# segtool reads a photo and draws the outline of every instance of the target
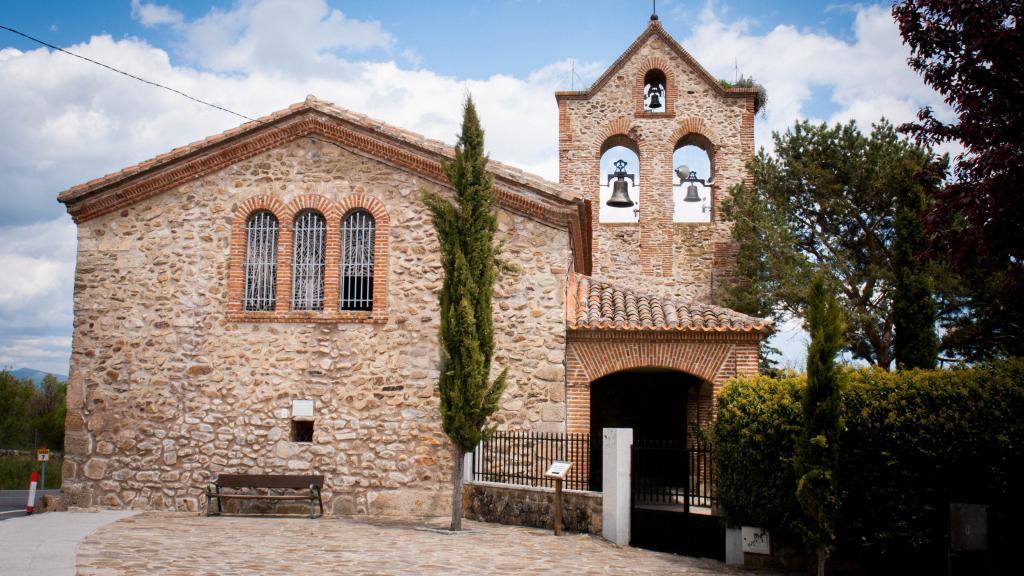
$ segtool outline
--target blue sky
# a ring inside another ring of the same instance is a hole
[[[557,178],[557,120],[553,92],[593,81],[644,29],[651,9],[649,0],[611,1],[344,2],[337,0],[237,0],[198,2],[124,0],[88,2],[7,2],[0,14],[1,24],[251,116],[265,115],[310,95],[450,143],[457,131],[462,94],[470,91],[478,102],[491,156],[553,180]],[[0,366],[27,366],[66,374],[71,336],[75,227],[54,197],[64,189],[239,124],[242,120],[128,79],[0,30],[0,237],[0,268],[8,278],[0,286]],[[770,134],[804,118],[830,122],[854,119],[865,126],[884,115],[897,123],[910,120],[919,107],[929,104],[948,116],[948,108],[905,64],[907,54],[885,4],[844,4],[797,2],[661,0],[657,7],[663,26],[715,76],[732,79],[737,69],[767,85],[770,104],[756,124],[757,145],[770,146]],[[803,336],[791,328],[776,339],[791,366],[802,365]]]

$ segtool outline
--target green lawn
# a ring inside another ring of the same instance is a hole
[[[13,489],[24,490],[29,488],[30,476],[33,470],[41,472],[41,463],[36,461],[35,455],[6,455],[0,455],[0,490],[8,490]],[[52,454],[51,459],[47,464],[46,475],[46,488],[60,488],[61,482],[61,474],[62,456]]]

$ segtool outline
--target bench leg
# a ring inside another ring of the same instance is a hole
[[[316,488],[316,495],[320,510],[320,516],[323,517],[324,515],[324,510],[322,500],[322,496],[320,488]]]
[[[209,488],[207,488],[206,493],[206,510],[205,514],[207,517],[211,516],[211,511],[212,513],[211,506],[212,505],[211,498],[211,494]]]

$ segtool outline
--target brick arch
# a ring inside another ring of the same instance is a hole
[[[257,211],[265,210],[271,212],[278,220],[278,268],[280,272],[282,260],[282,232],[286,221],[281,217],[285,212],[284,205],[278,198],[267,195],[257,195],[244,200],[235,210],[232,222],[229,244],[228,271],[228,313],[242,313],[243,309],[245,276],[246,225],[250,216]],[[275,287],[280,302],[280,282]]]
[[[666,335],[651,332],[631,334],[570,333],[566,348],[567,431],[588,433],[590,424],[590,388],[593,381],[616,372],[641,368],[658,368],[674,370],[695,376],[702,381],[701,393],[706,395],[708,408],[726,380],[738,375],[757,374],[758,338],[720,333],[698,333],[686,335]]]
[[[287,227],[291,228],[295,219],[300,212],[307,210],[314,210],[320,213],[328,222],[327,228],[329,233],[331,226],[329,222],[337,217],[337,208],[334,202],[323,196],[312,194],[306,194],[295,198],[285,205],[283,212],[286,222]]]
[[[670,61],[666,58],[659,56],[649,56],[640,63],[633,85],[632,96],[635,103],[635,113],[647,115],[652,114],[643,110],[643,101],[644,79],[648,72],[656,68],[665,75],[665,84],[666,94],[665,111],[658,115],[674,115],[679,92],[674,70]]]
[[[716,132],[699,117],[688,117],[681,120],[670,138],[671,143],[674,145],[680,140],[692,134],[700,136],[707,140],[712,149],[707,151],[711,155],[719,149],[721,140]]]
[[[602,154],[602,147],[608,140],[617,137],[622,137],[631,141],[636,147],[635,151],[639,154],[639,150],[642,143],[642,139],[638,131],[634,127],[630,118],[626,117],[619,117],[608,122],[593,134],[595,135],[591,145],[598,159]]]
[[[384,204],[377,198],[366,194],[357,187],[357,191],[342,198],[338,204],[339,232],[341,219],[352,210],[361,209],[367,210],[373,216],[375,225],[374,234],[373,304],[371,314],[371,318],[384,318],[387,312],[389,277],[389,257],[390,217]],[[333,239],[329,239],[328,249],[334,241],[337,246],[337,259],[340,264],[340,237]]]
[[[364,209],[370,212],[378,226],[385,225],[389,226],[390,222],[390,218],[386,208],[380,200],[372,196],[367,195],[362,192],[356,192],[345,197],[339,202],[337,212],[342,217],[349,212],[355,209]]]

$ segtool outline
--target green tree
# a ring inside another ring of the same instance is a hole
[[[47,374],[31,399],[28,416],[34,433],[33,435],[38,447],[46,447],[59,451],[63,451],[64,433],[64,422],[66,415],[65,397],[66,393],[66,385],[59,382],[53,374]]]
[[[811,337],[807,360],[807,385],[802,399],[803,427],[797,446],[794,464],[798,478],[796,495],[805,517],[802,523],[805,541],[816,550],[818,576],[823,576],[830,545],[835,536],[836,517],[840,507],[836,474],[839,458],[839,439],[841,428],[841,399],[839,387],[840,369],[834,361],[843,345],[843,325],[841,311],[833,293],[828,289],[824,275],[819,273],[814,279],[808,292],[808,328]]]
[[[494,346],[492,308],[493,286],[498,266],[496,259],[498,249],[494,239],[498,224],[491,176],[486,171],[487,158],[484,153],[484,134],[471,98],[466,98],[462,130],[455,149],[455,160],[445,165],[445,173],[454,188],[456,204],[437,194],[425,193],[422,200],[430,211],[439,242],[444,279],[439,295],[441,364],[439,381],[440,409],[443,430],[452,443],[453,463],[453,480],[451,530],[461,530],[464,455],[472,451],[487,434],[486,421],[496,410],[506,384],[506,370],[502,371],[494,380],[489,380]]]
[[[741,184],[732,188],[722,210],[726,219],[733,222],[732,233],[740,246],[737,262],[738,281],[730,288],[726,303],[739,311],[780,320],[805,314],[807,280],[820,270],[830,276],[846,321],[845,339],[853,356],[888,369],[893,359],[895,281],[893,254],[896,199],[894,191],[921,182],[917,175],[926,169],[943,174],[946,160],[934,157],[929,149],[900,138],[894,128],[884,119],[873,126],[870,135],[864,135],[853,122],[832,127],[800,122],[784,134],[774,133],[774,156],[762,149],[750,163],[754,186]]]
[[[937,307],[934,295],[931,266],[927,258],[928,240],[925,233],[923,220],[926,214],[927,206],[924,192],[925,186],[907,179],[896,191],[897,199],[893,261],[896,295],[893,304],[895,334],[894,351],[897,368],[935,368],[938,352],[938,339],[936,333]],[[923,178],[932,178],[936,176],[922,173]]]
[[[34,391],[31,380],[20,380],[5,370],[0,370],[0,448],[23,449],[28,448],[31,444],[31,423],[29,417],[29,413]]]

